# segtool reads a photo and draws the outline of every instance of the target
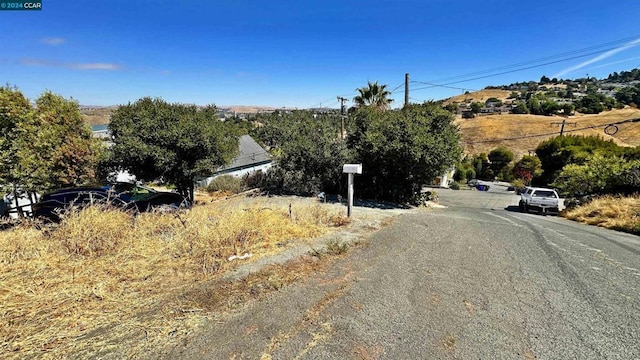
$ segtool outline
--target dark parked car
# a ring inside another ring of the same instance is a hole
[[[64,188],[46,194],[41,197],[39,202],[33,205],[33,216],[60,222],[60,215],[71,206],[84,207],[93,204],[107,204],[137,213],[151,211],[157,209],[172,209],[187,208],[191,205],[181,194],[170,192],[162,192],[149,188],[129,183],[116,183],[104,185]]]

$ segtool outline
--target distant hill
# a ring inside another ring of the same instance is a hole
[[[484,102],[491,98],[496,98],[503,101],[507,100],[511,93],[512,92],[507,90],[493,89],[484,89],[479,91],[473,92],[452,97],[444,100],[444,104],[459,103]]]
[[[117,108],[119,106],[94,106],[80,105],[80,110],[86,121],[89,125],[104,125],[109,123],[110,117]],[[253,106],[235,105],[233,106],[219,106],[218,108],[221,113],[221,117],[224,113],[228,116],[248,114],[255,114],[265,112],[272,112],[283,108],[270,107],[264,106]],[[284,108],[284,110],[291,110],[291,108]]]
[[[90,125],[101,125],[108,124],[111,115],[115,110],[118,106],[99,107],[101,106],[86,106],[80,105],[80,111],[84,117],[86,122]]]
[[[559,125],[551,125],[552,122],[562,122],[565,117],[557,116],[517,115],[505,113],[500,115],[493,115],[481,116],[471,119],[464,119],[460,116],[457,117],[456,122],[460,128],[465,152],[469,154],[486,153],[501,145],[505,146],[514,152],[517,159],[535,149],[540,142],[558,135],[560,130]],[[577,126],[565,125],[565,132],[569,134],[586,135],[596,135],[608,139],[612,139],[621,146],[640,146],[640,122],[623,124],[618,126],[618,132],[612,136],[604,133],[604,127],[613,122],[630,119],[640,118],[640,109],[627,107],[626,108],[607,111],[597,114],[578,114],[566,118],[567,122],[576,122]],[[573,130],[592,126],[596,128],[577,131]],[[520,139],[508,140],[498,140],[517,137],[525,137]],[[487,96],[487,93],[472,95],[478,97]],[[535,135],[553,133],[552,135],[533,137]]]

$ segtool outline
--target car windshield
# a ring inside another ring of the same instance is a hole
[[[139,186],[135,184],[125,183],[119,183],[112,186],[113,191],[119,194],[118,197],[126,201],[135,201],[147,198],[147,197],[158,192],[150,188]]]
[[[531,196],[536,197],[550,197],[555,198],[556,196],[554,191],[542,190],[538,190]]]

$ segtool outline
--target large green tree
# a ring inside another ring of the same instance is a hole
[[[503,180],[508,180],[509,176],[507,175],[509,166],[514,157],[513,152],[504,146],[501,146],[489,152],[488,159],[490,162],[489,166],[494,174]]]
[[[100,142],[93,138],[90,127],[85,123],[76,101],[48,92],[43,93],[35,102],[34,108],[17,88],[7,86],[0,88],[0,182],[5,190],[17,191],[21,190],[29,193],[42,192],[64,186],[76,185],[94,180],[96,162],[101,150]]]
[[[415,199],[420,192],[422,185],[427,184],[455,164],[460,158],[459,135],[457,127],[453,124],[454,116],[437,104],[427,103],[420,105],[410,105],[400,110],[382,112],[369,108],[361,108],[356,112],[354,122],[350,129],[348,140],[349,146],[355,153],[355,161],[363,163],[363,174],[357,178],[359,196],[402,202],[409,202]]]
[[[369,81],[366,87],[356,89],[359,93],[353,100],[357,107],[372,107],[377,109],[386,110],[390,108],[390,105],[393,100],[388,98],[392,93],[386,89],[387,85],[380,85],[377,81],[373,83]]]
[[[193,202],[194,188],[196,179],[210,175],[223,165],[229,162],[238,150],[238,138],[236,128],[219,120],[215,106],[200,108],[194,105],[170,104],[162,100],[145,97],[135,102],[120,106],[112,115],[109,127],[113,137],[113,145],[110,149],[105,163],[112,169],[127,170],[140,180],[149,181],[160,179],[174,185],[181,194]]]
[[[322,192],[341,192],[344,178],[342,171],[342,165],[350,161],[350,153],[346,146],[346,142],[340,138],[340,123],[337,117],[329,115],[316,115],[308,111],[295,111],[291,113],[279,113],[259,116],[255,119],[263,125],[255,129],[254,134],[257,139],[265,145],[276,158],[276,166],[268,172],[266,185],[276,190],[301,194],[310,194]]]

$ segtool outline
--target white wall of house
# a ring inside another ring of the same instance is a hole
[[[211,181],[217,177],[225,175],[230,175],[236,177],[242,177],[247,174],[259,171],[266,172],[272,167],[272,162],[265,164],[263,164],[233,171],[227,172],[222,172],[198,182],[198,186],[207,186]]]
[[[439,177],[440,182],[437,185],[441,186],[439,187],[449,188],[450,181],[451,182],[452,182],[454,174],[455,174],[455,168],[449,170]]]

